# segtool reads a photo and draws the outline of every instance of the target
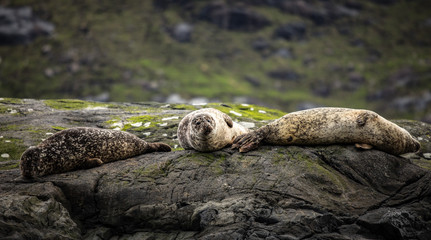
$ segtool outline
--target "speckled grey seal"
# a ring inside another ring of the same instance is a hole
[[[216,109],[210,108],[204,108],[190,113],[181,120],[179,124],[177,133],[180,145],[185,149],[194,149],[203,152],[209,152],[219,150],[231,144],[234,138],[242,134],[249,132],[248,129],[239,124],[234,122],[228,115]]]
[[[344,108],[316,108],[313,109],[295,112],[286,115],[260,128],[253,132],[237,137],[234,141],[232,148],[237,149],[241,152],[247,152],[258,147],[261,142],[276,145],[316,145],[339,144],[356,144],[357,147],[368,149],[372,147],[394,155],[418,151],[420,147],[420,143],[416,140],[404,129],[378,115],[377,113],[367,110],[360,110]]]
[[[160,151],[171,151],[170,147],[163,143],[149,143],[130,133],[119,131],[95,128],[80,127],[63,130],[51,136],[35,147],[31,147],[25,151],[21,157],[20,168],[23,177],[28,178],[39,177],[51,174],[60,173],[81,169],[96,167],[106,163],[131,157],[145,153]]]

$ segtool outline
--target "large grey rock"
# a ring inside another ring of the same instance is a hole
[[[409,154],[403,157],[390,155],[376,150],[362,151],[348,145],[306,147],[302,146],[263,146],[258,150],[243,154],[227,149],[212,153],[178,150],[168,153],[151,153],[107,164],[100,167],[44,177],[35,182],[24,182],[16,180],[19,176],[18,169],[0,170],[0,238],[53,238],[59,236],[68,239],[201,239],[429,239],[431,232],[431,211],[430,162],[423,157],[423,153],[429,151],[431,126],[425,123],[410,121],[397,121],[421,141],[423,148],[418,154]],[[8,139],[11,133],[22,139],[26,145],[35,141],[29,128],[35,124],[40,128],[52,125],[68,127],[76,125],[112,127],[112,117],[118,123],[121,118],[125,127],[130,126],[126,122],[137,117],[159,116],[168,122],[143,129],[130,127],[126,130],[142,136],[142,132],[152,131],[145,139],[169,142],[173,147],[178,143],[174,135],[180,117],[197,107],[187,105],[137,104],[119,104],[111,103],[109,108],[94,107],[99,103],[80,102],[81,105],[94,104],[89,108],[69,110],[54,108],[47,102],[28,100],[20,101],[7,99],[0,102],[0,110],[4,106],[17,112],[5,111],[0,117],[2,128],[3,139]],[[232,105],[220,108],[229,113],[231,109],[244,115],[257,106]],[[257,126],[264,124],[255,119],[240,117],[241,121],[254,122]],[[28,127],[21,130],[21,124]],[[26,111],[31,106],[32,112]]]

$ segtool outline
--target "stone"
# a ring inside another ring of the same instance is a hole
[[[172,37],[179,42],[190,42],[191,40],[191,36],[193,31],[193,27],[191,24],[183,22],[184,23],[180,23],[174,26],[172,33]]]
[[[243,5],[238,4],[236,5],[230,6],[222,2],[215,1],[208,4],[203,7],[200,12],[199,17],[200,19],[205,20],[216,25],[220,28],[235,31],[255,31],[270,25],[270,21],[265,17]]]
[[[306,24],[303,22],[295,22],[291,23],[288,23],[283,25],[279,27],[275,30],[274,35],[276,37],[282,38],[286,40],[299,40],[304,39],[306,32]]]
[[[402,156],[395,156],[376,150],[359,150],[350,145],[312,146],[261,146],[258,150],[243,154],[226,148],[212,153],[201,153],[190,150],[178,150],[167,153],[150,153],[88,169],[47,176],[33,182],[21,179],[17,166],[0,171],[0,238],[11,239],[138,239],[379,239],[429,239],[431,235],[431,171],[428,160],[423,157],[431,147],[431,137],[425,133],[431,131],[431,125],[422,122],[401,120],[395,122],[410,132],[413,136],[421,138],[422,149],[427,151]],[[19,110],[32,108],[36,111],[20,115],[0,114],[0,123],[6,130],[1,132],[4,139],[20,139],[7,144],[21,144],[25,147],[37,144],[40,136],[59,128],[81,126],[113,128],[112,123],[143,123],[126,130],[141,136],[145,132],[152,132],[145,140],[166,142],[173,146],[178,144],[175,133],[179,121],[192,110],[208,106],[202,106],[152,103],[102,103],[110,106],[90,111],[69,106],[60,108],[42,100],[18,99],[13,103],[1,102],[7,107],[13,107]],[[241,121],[256,127],[266,124],[247,116],[262,109],[257,106],[246,104],[232,105],[224,110],[242,113]],[[9,161],[13,164],[18,162],[19,156],[11,154]],[[59,100],[55,103],[69,104],[74,101]],[[273,110],[265,109],[265,115],[269,115]],[[96,102],[87,102],[95,108]],[[148,128],[141,128],[150,121]]]
[[[283,80],[288,81],[299,81],[300,77],[301,78],[299,74],[292,70],[286,69],[277,69],[279,70],[274,70],[267,73],[268,77],[275,79]]]

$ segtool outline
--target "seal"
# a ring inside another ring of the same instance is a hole
[[[312,109],[290,113],[252,132],[240,136],[235,139],[232,146],[233,149],[239,149],[240,152],[247,152],[257,148],[261,142],[274,145],[317,145],[340,144],[355,144],[357,148],[369,149],[373,147],[379,150],[395,155],[418,151],[420,147],[420,143],[416,140],[404,129],[382,117],[373,111],[356,109],[340,108],[316,108]]]
[[[172,150],[169,146],[163,143],[149,143],[130,133],[119,131],[96,128],[80,127],[63,130],[51,136],[35,147],[31,147],[24,152],[21,157],[20,164],[21,173],[24,178],[31,178],[70,171],[95,167],[106,163],[123,159],[146,153],[160,151],[168,152]]]
[[[185,149],[194,149],[203,152],[209,152],[219,150],[231,144],[234,138],[242,134],[248,133],[250,130],[235,122],[226,114],[214,108],[206,108],[194,111],[185,116],[179,123],[177,134],[180,145]]]

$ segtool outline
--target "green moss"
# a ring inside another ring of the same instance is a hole
[[[431,162],[430,160],[426,160],[422,158],[423,159],[413,159],[413,163],[414,163],[419,166],[425,169],[430,170],[431,170]]]
[[[0,114],[6,113],[10,112],[8,110],[9,108],[5,106],[0,106]]]
[[[0,98],[0,103],[7,104],[21,104],[23,103],[22,99],[12,98]]]
[[[22,139],[11,138],[3,137],[4,138],[0,138],[0,155],[3,154],[8,154],[10,158],[1,158],[0,156],[0,161],[2,161],[19,160],[22,154],[27,148],[23,143]]]
[[[13,131],[20,130],[20,126],[18,125],[13,124],[10,124],[6,125],[0,125],[0,131]]]
[[[0,114],[6,113],[10,113],[13,108],[13,105],[17,104],[21,104],[24,102],[20,99],[12,98],[0,98]],[[21,113],[17,113],[15,114],[19,114]]]
[[[169,160],[169,161],[155,163],[141,168],[137,168],[131,172],[136,176],[134,177],[143,177],[147,178],[154,179],[165,176],[168,174],[170,166],[173,162]]]
[[[19,163],[10,163],[12,164],[4,165],[1,167],[0,166],[0,170],[9,170],[19,168]]]
[[[52,126],[51,128],[57,131],[61,131],[67,129],[66,127],[58,126]]]
[[[197,152],[190,154],[185,157],[187,160],[197,164],[201,166],[206,166],[209,170],[217,175],[222,175],[225,171],[223,165],[222,167],[223,164],[226,160],[226,156],[222,153],[206,153]]]
[[[44,103],[48,106],[55,109],[60,110],[76,110],[85,108],[98,107],[109,107],[110,105],[105,103],[93,102],[80,100],[72,99],[54,99],[52,100],[44,100]]]
[[[170,104],[170,108],[172,109],[179,110],[197,110],[197,108],[195,106],[187,104]]]
[[[282,111],[254,105],[242,104],[220,104],[212,103],[205,106],[215,108],[227,114],[235,119],[245,120],[250,119],[256,121],[260,121],[273,120],[281,117],[285,115],[286,113]],[[240,114],[240,116],[234,113]]]

